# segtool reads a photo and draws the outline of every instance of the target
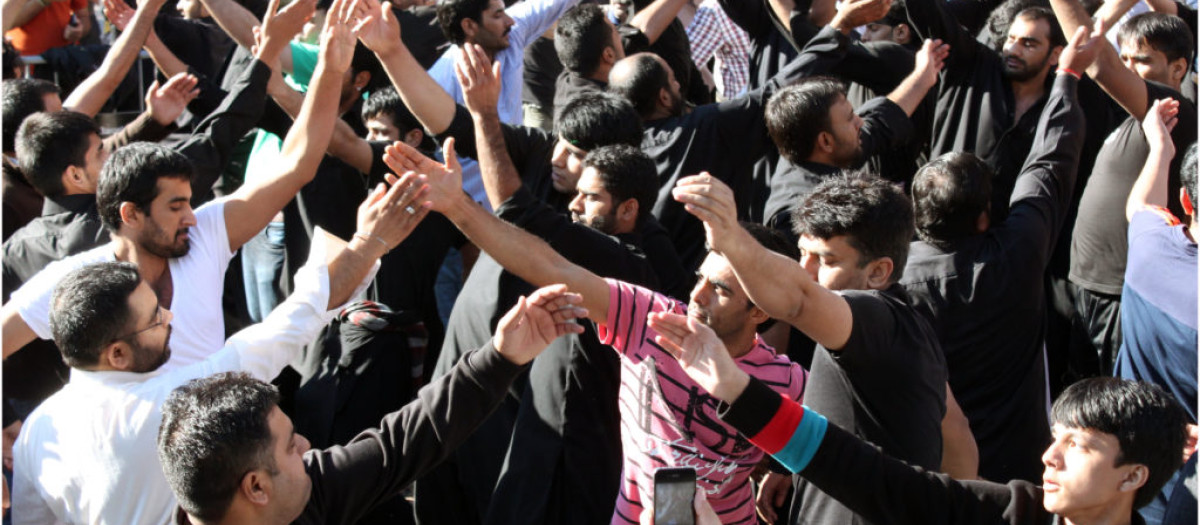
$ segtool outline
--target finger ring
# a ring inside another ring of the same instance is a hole
[[[405,210],[408,214],[413,215],[417,212],[416,211],[411,205],[405,207]]]

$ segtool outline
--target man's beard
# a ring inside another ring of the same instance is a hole
[[[154,238],[163,230],[157,229],[149,235],[148,235],[139,242],[139,246],[147,252],[153,255],[164,258],[176,258],[186,256],[190,249],[190,237],[184,240],[181,244],[174,242],[168,244],[157,242]],[[186,228],[177,230],[171,241],[175,241],[181,235],[190,231]]]
[[[573,222],[584,225],[607,235],[613,235],[616,227],[616,220],[615,213],[604,215],[598,215],[589,219],[585,217],[572,212],[572,216]]]
[[[1012,55],[1002,55],[1005,77],[1011,81],[1024,82],[1033,79],[1044,69],[1048,56],[1036,66],[1028,63],[1023,60]],[[1016,68],[1010,68],[1009,63],[1009,59],[1019,62],[1020,66]]]
[[[167,362],[171,355],[171,350],[169,344],[172,328],[169,324],[166,338],[163,343],[162,352],[156,355],[150,349],[142,346],[136,339],[130,342],[133,347],[134,356],[133,372],[146,373],[157,370]]]

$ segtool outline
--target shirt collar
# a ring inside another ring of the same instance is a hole
[[[75,194],[71,195],[65,195],[44,199],[42,214],[44,216],[55,215],[65,213],[84,213],[96,207],[96,194]]]

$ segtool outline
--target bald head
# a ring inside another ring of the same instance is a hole
[[[629,100],[643,119],[649,119],[677,115],[682,108],[682,99],[672,70],[662,58],[652,53],[638,53],[617,61],[609,75],[609,90]]]

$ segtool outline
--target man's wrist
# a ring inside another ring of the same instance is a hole
[[[348,249],[368,261],[373,261],[379,259],[388,252],[386,243],[381,244],[381,239],[377,242],[373,241],[361,232],[356,232],[348,244]]]

